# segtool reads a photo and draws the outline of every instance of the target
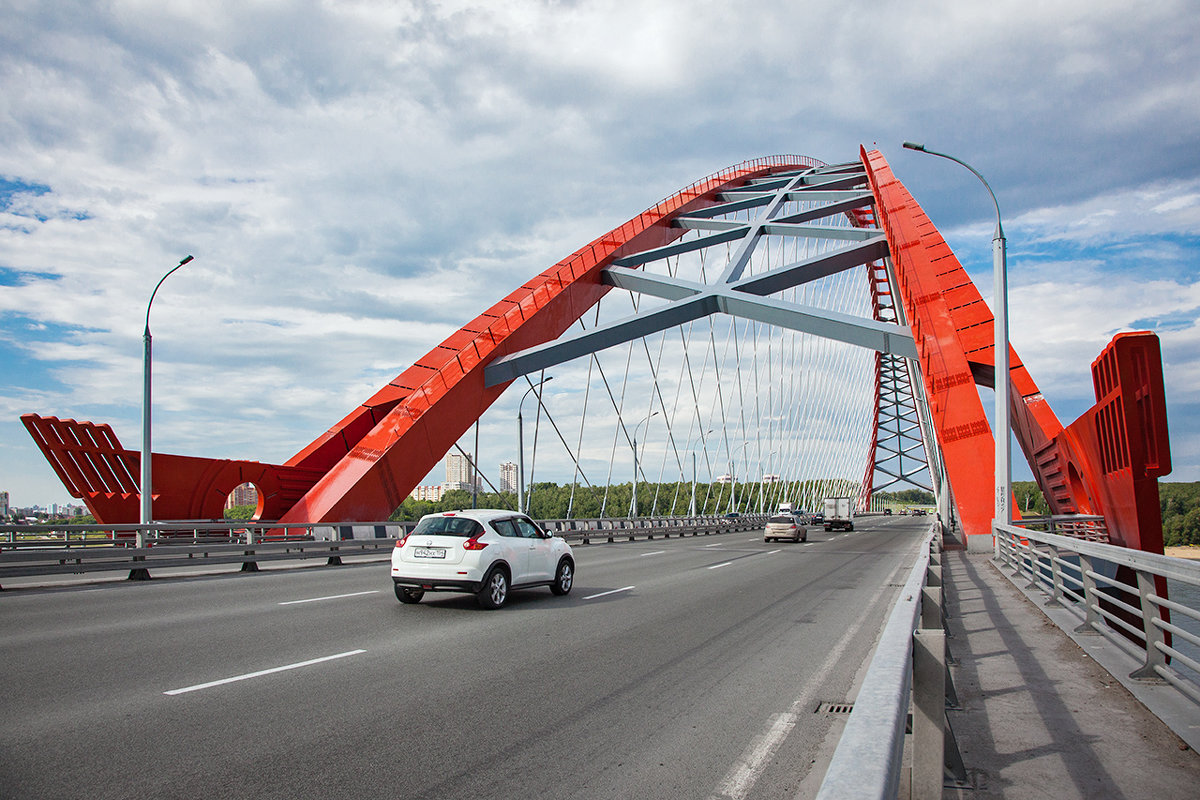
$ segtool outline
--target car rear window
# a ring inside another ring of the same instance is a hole
[[[482,526],[477,521],[462,517],[437,516],[423,518],[413,530],[413,535],[440,535],[457,536],[467,538],[483,532]]]
[[[790,515],[780,515],[769,518],[769,523],[784,524],[792,524],[796,521],[794,517]]]

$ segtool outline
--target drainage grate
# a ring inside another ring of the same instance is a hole
[[[821,702],[814,713],[845,714],[849,714],[853,708],[853,702]]]

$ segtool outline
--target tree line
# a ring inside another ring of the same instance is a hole
[[[536,519],[627,517],[631,505],[632,485],[628,483],[608,487],[607,497],[602,488],[576,487],[572,497],[572,486],[544,482],[532,484],[529,513]],[[1159,491],[1165,546],[1200,545],[1200,482],[1180,483],[1159,482]],[[696,514],[711,515],[727,513],[732,507],[741,513],[758,511],[760,483],[721,484],[696,484]],[[691,483],[638,483],[639,515],[686,515],[690,509]],[[426,514],[472,507],[471,492],[451,490],[436,502],[407,499],[389,518],[396,521],[413,521]],[[1023,516],[1047,516],[1050,508],[1035,481],[1015,481],[1012,486],[1016,507]],[[788,496],[768,485],[764,491],[763,504],[768,513],[782,501],[801,504],[796,498],[821,496],[821,490],[829,487],[828,482],[806,482]],[[928,506],[934,503],[933,495],[919,488],[893,492],[878,492],[875,496],[888,506]],[[476,507],[517,509],[516,493],[481,493],[476,498]],[[251,519],[255,506],[242,506],[226,511],[226,519]]]

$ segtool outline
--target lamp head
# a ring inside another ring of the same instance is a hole
[[[925,145],[921,143],[914,142],[908,141],[903,142],[903,147],[908,149],[925,152]]]

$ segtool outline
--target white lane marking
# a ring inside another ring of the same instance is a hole
[[[359,596],[364,595],[378,593],[379,589],[360,592],[330,596],[291,601],[284,601],[277,604],[282,606],[285,605],[299,604]]]
[[[769,720],[766,731],[753,739],[746,750],[715,789],[709,800],[744,800],[750,792],[765,769],[771,757],[803,714],[811,712],[816,693],[822,689],[813,681],[794,699],[787,712],[773,715]],[[822,664],[811,674],[820,675],[829,674],[842,659],[847,648],[856,637],[870,614],[860,614],[855,622],[829,652]],[[884,590],[882,586],[866,606],[873,606]],[[899,571],[899,567],[893,573],[892,578]]]
[[[639,557],[643,557],[656,555],[664,553],[668,551],[655,551],[641,554]]]
[[[710,570],[720,568],[734,563],[734,560],[725,562],[710,566],[706,568]],[[764,555],[768,555],[781,552],[781,549],[777,549],[765,552]]]
[[[589,600],[630,590],[636,587],[633,586],[629,586],[618,589],[615,589],[584,597],[583,600]]]
[[[251,679],[271,674],[306,667],[320,663],[365,653],[363,649],[355,650],[264,670],[173,690],[164,691],[163,694],[173,696],[214,687],[235,682]]]
[[[814,545],[817,542],[806,542],[804,545],[805,547]]]
[[[707,548],[716,547],[720,547],[724,545],[726,543],[722,542],[716,542],[718,543],[713,543],[705,545],[704,547]]]

